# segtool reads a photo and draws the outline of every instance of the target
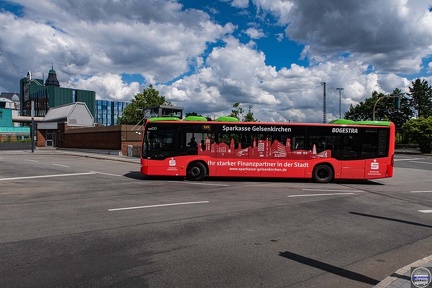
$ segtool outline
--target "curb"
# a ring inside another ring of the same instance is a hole
[[[23,150],[9,150],[5,154],[0,151],[0,155],[20,155],[25,154],[41,156],[44,155],[59,155],[59,154],[90,158],[96,159],[100,159],[116,161],[127,162],[136,164],[140,164],[140,158],[135,157],[123,156],[118,155],[118,156],[112,154],[84,152],[68,150],[54,149],[41,149],[34,152]]]
[[[108,160],[126,162],[138,164],[140,163],[140,159],[135,157],[123,156],[114,156],[107,154],[88,153],[84,153],[77,151],[62,151],[57,153],[72,155],[82,157],[97,159],[101,159]]]
[[[430,266],[432,265],[432,255],[431,255],[424,258],[405,266],[405,267],[401,268],[391,275],[387,277],[375,286],[373,287],[375,288],[396,287],[402,287],[403,283],[408,283],[408,285],[411,285],[411,282],[402,277],[406,274],[408,274],[409,278],[410,276],[411,267]],[[397,281],[401,283],[399,283],[394,285],[392,284]],[[429,265],[424,265],[424,264],[428,264]]]

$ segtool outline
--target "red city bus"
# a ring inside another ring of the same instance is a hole
[[[208,177],[257,177],[280,178],[304,178],[323,183],[344,179],[374,179],[392,177],[395,140],[395,127],[393,123],[385,121],[365,121],[337,120],[329,124],[270,122],[235,122],[233,117],[221,117],[213,121],[206,121],[205,117],[190,116],[182,120],[172,117],[147,118],[143,133],[141,157],[141,173],[150,176],[180,176],[192,180],[202,180]]]

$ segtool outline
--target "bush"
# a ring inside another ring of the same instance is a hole
[[[431,116],[427,118],[421,117],[417,119],[412,119],[405,123],[402,128],[405,134],[411,141],[416,142],[419,146],[421,153],[432,153],[432,116]]]

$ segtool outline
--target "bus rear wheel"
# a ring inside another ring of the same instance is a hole
[[[323,183],[328,183],[332,181],[334,175],[332,167],[326,164],[318,164],[318,165],[314,167],[313,172],[312,178],[314,182]]]
[[[188,168],[187,175],[187,179],[197,181],[202,181],[207,175],[207,169],[205,165],[203,163],[199,162],[195,162],[191,164],[190,164]]]

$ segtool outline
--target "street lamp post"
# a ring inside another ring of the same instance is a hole
[[[375,113],[377,104],[381,99],[388,98],[396,98],[400,99],[400,96],[398,95],[386,95],[384,96],[383,96],[379,98],[378,98],[373,107],[373,121],[375,121]]]
[[[34,100],[31,100],[31,133],[31,152],[34,153],[35,145],[35,130],[34,113],[35,115],[34,108]]]
[[[335,89],[339,91],[339,119],[341,119],[341,91],[345,89],[343,88],[337,88]]]
[[[33,153],[35,148],[36,132],[35,134],[36,127],[34,119],[35,115],[35,105],[34,100],[35,98],[32,96],[30,96],[30,86],[31,82],[33,82],[40,86],[43,86],[40,82],[35,79],[33,79],[30,71],[28,71],[27,76],[27,81],[25,85],[24,86],[24,97],[23,102],[31,101],[31,109],[30,113],[31,117],[31,127],[30,131],[31,139],[31,152]],[[36,101],[38,101],[38,98],[36,97]]]
[[[324,123],[328,122],[326,120],[326,82],[321,82],[321,85],[323,85],[323,123]]]

